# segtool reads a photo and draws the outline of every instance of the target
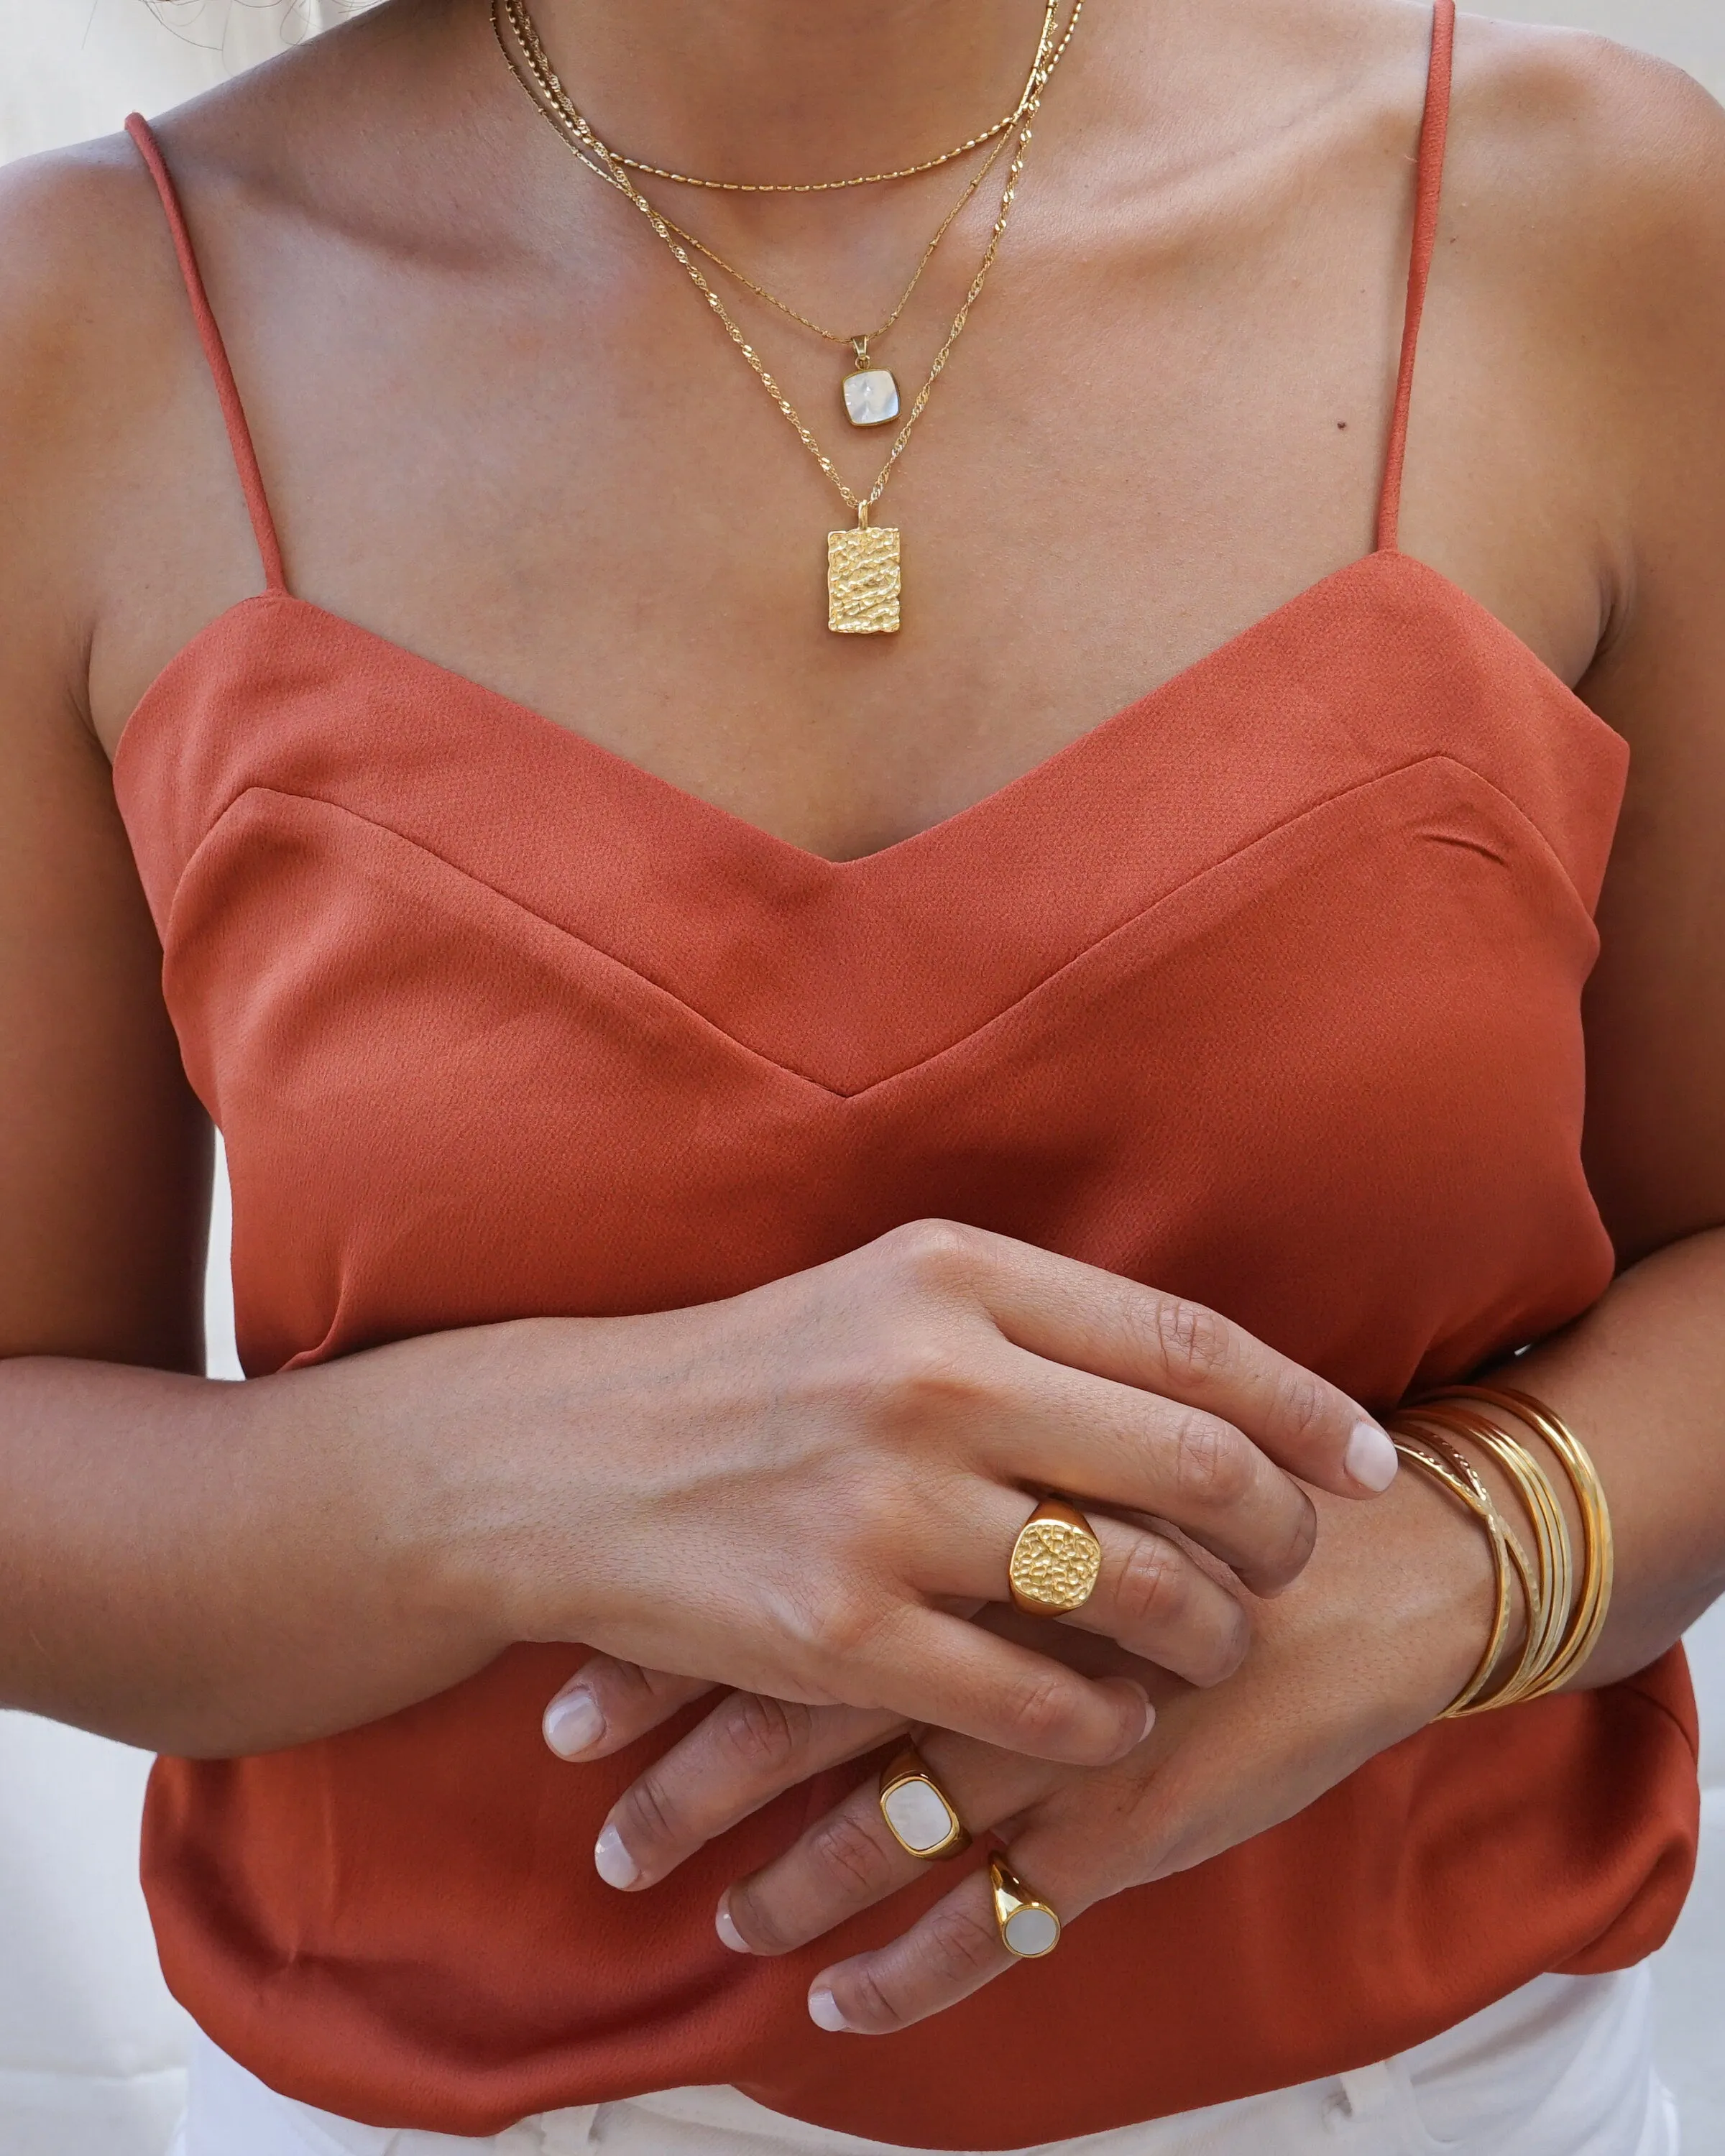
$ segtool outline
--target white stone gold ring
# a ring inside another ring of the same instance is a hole
[[[1095,1589],[1101,1564],[1101,1545],[1082,1514],[1062,1501],[1051,1497],[1037,1505],[1017,1537],[1008,1563],[1009,1586],[1013,1604],[1029,1614],[1065,1614],[1082,1606]]]
[[[970,1846],[971,1838],[949,1799],[937,1782],[914,1744],[904,1747],[882,1771],[878,1800],[883,1820],[897,1844],[911,1856],[931,1861],[957,1856]]]
[[[1015,1958],[1040,1958],[1051,1953],[1059,1942],[1061,1930],[1060,1920],[1050,1905],[1038,1897],[1015,1874],[1000,1855],[991,1856],[988,1868],[996,1924],[1004,1946]]]

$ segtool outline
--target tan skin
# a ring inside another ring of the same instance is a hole
[[[621,1807],[646,1884],[766,1786],[914,1720],[970,1817],[1005,1822],[1015,1860],[1065,1912],[1260,1830],[1437,1712],[1479,1652],[1486,1563],[1476,1532],[1411,1474],[1370,1505],[1343,1464],[1356,1410],[1226,1327],[1074,1265],[959,1230],[921,1229],[708,1310],[449,1333],[238,1389],[193,1378],[208,1143],[161,1009],[157,951],[113,803],[105,762],[146,685],[199,629],[259,587],[256,559],[152,195],[129,147],[109,144],[10,172],[0,200],[0,1697],[163,1749],[244,1753],[352,1725],[443,1688],[521,1636],[592,1643],[615,1741],[660,1711],[643,1666],[807,1707],[741,1775],[718,1726],[655,1842]],[[396,0],[164,127],[255,429],[295,592],[511,696],[786,841],[840,859],[885,846],[983,797],[1368,546],[1399,314],[1428,14],[1399,0],[1092,2],[1039,123],[1007,251],[888,498],[911,578],[904,634],[860,645],[821,626],[819,562],[837,502],[632,210],[572,164],[504,74],[475,0]],[[1631,742],[1635,763],[1589,998],[1589,1169],[1626,1271],[1587,1322],[1517,1368],[1587,1435],[1613,1498],[1621,1558],[1613,1622],[1584,1684],[1644,1666],[1725,1586],[1725,1106],[1714,1077],[1725,1049],[1725,119],[1681,78],[1585,40],[1463,22],[1445,213],[1420,372],[1401,543],[1487,608]],[[540,1],[541,28],[609,136],[711,171],[836,172],[927,153],[1012,101],[1040,17],[1024,0]],[[887,295],[957,183],[945,174],[870,198],[704,198],[682,213],[819,314]],[[973,1516],[1039,1480],[1074,1489],[1122,1521],[1102,1630],[1192,1687],[1074,1631],[1006,1640],[952,1614],[990,1594]],[[847,2026],[901,2026],[999,1973],[992,1929],[968,1887],[899,1943],[819,1980]],[[732,1899],[737,1938],[764,1951],[800,1942],[899,1881],[845,1830],[795,1853]],[[886,356],[908,377],[937,343],[987,228],[985,188]],[[741,310],[810,416],[831,408],[831,352]],[[824,1599],[770,1594],[787,1545]],[[865,479],[872,444],[830,444]]]

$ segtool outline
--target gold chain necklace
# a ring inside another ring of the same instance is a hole
[[[828,533],[829,628],[840,634],[893,633],[901,628],[901,567],[899,529],[870,525],[870,511],[878,503],[959,337],[995,260],[1013,205],[1048,70],[1046,33],[1033,73],[1031,94],[1022,101],[1016,146],[984,254],[952,323],[870,490],[860,496],[849,485],[747,340],[676,234],[578,114],[573,131],[583,148],[608,168],[608,176],[634,204],[695,285],[761,384],[857,520],[855,528]],[[503,33],[502,13],[506,12],[513,34],[519,18],[531,27],[523,0],[490,0],[490,19],[498,45],[512,75],[542,115],[562,126],[562,116],[548,110],[511,53]],[[1072,16],[1059,49],[1063,52],[1082,12],[1083,0],[1074,0]]]
[[[791,305],[669,217],[663,221],[671,233],[726,275],[778,311],[828,342],[850,347],[854,362],[840,384],[844,408],[852,424],[861,428],[886,424],[898,417],[901,407],[898,383],[890,370],[870,359],[869,346],[884,338],[899,321],[947,232],[984,182],[1007,145],[1004,133],[946,213],[927,245],[896,305],[882,322],[865,331],[833,331]],[[602,142],[558,77],[525,4],[507,3],[505,13],[546,117],[557,125],[578,157],[608,183],[621,185],[614,167],[645,169]],[[1048,0],[1035,58],[1009,122],[1022,118],[1026,100],[1045,86],[1069,43],[1076,17],[1051,54],[1049,49],[1060,0]],[[589,139],[609,162],[603,167],[584,146]],[[505,57],[516,64],[506,44]]]
[[[711,179],[651,164],[614,151],[610,154],[619,166],[649,176],[701,189],[750,193],[810,193],[876,185],[921,175],[952,162],[979,146],[1008,133],[1022,120],[1035,72],[1034,66],[1016,105],[986,129],[947,151],[919,162],[880,172],[812,182],[752,182]],[[1045,74],[1050,74],[1065,52],[1076,23],[1079,9],[1075,11],[1064,37],[1047,63]]]

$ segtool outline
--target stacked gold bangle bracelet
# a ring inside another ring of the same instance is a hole
[[[1532,1397],[1512,1389],[1463,1385],[1428,1396],[1404,1409],[1389,1426],[1400,1453],[1481,1522],[1491,1548],[1494,1568],[1494,1619],[1478,1666],[1445,1712],[1445,1719],[1538,1698],[1559,1688],[1578,1672],[1596,1645],[1606,1622],[1613,1581],[1613,1544],[1609,1515],[1599,1478],[1585,1449],[1559,1417]],[[1502,1472],[1526,1517],[1532,1554],[1500,1509],[1478,1466],[1457,1440],[1470,1443]],[[1568,1519],[1551,1474],[1520,1431],[1532,1434],[1547,1447],[1574,1493],[1581,1525],[1582,1558],[1578,1568]],[[1505,1675],[1497,1673],[1518,1584],[1527,1620],[1520,1658]]]

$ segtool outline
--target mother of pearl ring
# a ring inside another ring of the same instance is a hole
[[[1096,1584],[1101,1561],[1101,1546],[1081,1512],[1059,1499],[1050,1498],[1038,1504],[1017,1536],[1008,1564],[1010,1599],[1022,1612],[1044,1615],[1065,1614],[1080,1608],[1088,1600]]]
[[[995,1919],[1003,1946],[1016,1958],[1038,1958],[1050,1953],[1058,1943],[1062,1928],[1057,1914],[1017,1876],[1000,1855],[990,1856],[988,1869]]]
[[[911,1856],[929,1861],[957,1855],[970,1845],[971,1838],[952,1804],[913,1745],[907,1745],[882,1769],[878,1800],[883,1820],[899,1846]]]

